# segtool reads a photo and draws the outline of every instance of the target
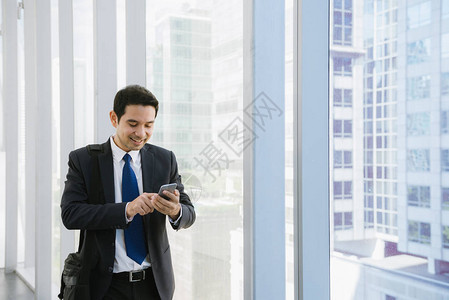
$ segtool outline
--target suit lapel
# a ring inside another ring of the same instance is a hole
[[[105,203],[115,203],[115,196],[114,179],[113,160],[111,147],[109,139],[107,142],[103,144],[103,153],[98,156],[101,176],[102,180],[103,187],[104,189]]]

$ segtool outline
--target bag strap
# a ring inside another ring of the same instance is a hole
[[[100,171],[99,164],[98,155],[104,152],[103,145],[99,144],[91,144],[87,146],[88,154],[92,157],[92,169],[90,181],[90,187],[88,191],[88,204],[105,204],[104,197],[104,193],[103,186],[101,183]],[[78,252],[81,253],[83,246],[86,234],[85,230],[81,230],[80,233]]]
[[[101,183],[100,170],[99,166],[98,155],[104,152],[103,145],[99,144],[93,144],[87,146],[88,153],[92,156],[92,171],[90,183],[90,190],[88,193],[89,198],[88,199],[88,204],[104,204],[104,195],[103,186]]]

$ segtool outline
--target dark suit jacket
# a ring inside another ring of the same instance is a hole
[[[116,229],[124,229],[128,227],[125,217],[125,203],[115,203],[113,160],[109,139],[103,146],[104,151],[98,155],[101,180],[103,187],[105,200],[103,205],[93,205],[87,203],[92,167],[92,160],[86,147],[72,151],[69,156],[69,168],[61,203],[61,214],[64,225],[69,229],[81,229],[95,235],[97,243],[96,265],[90,275],[91,300],[102,299],[111,282],[115,255],[115,239]],[[143,191],[157,193],[161,185],[169,183],[177,183],[180,194],[180,201],[182,208],[182,217],[177,225],[172,227],[176,230],[189,227],[194,223],[196,215],[192,204],[182,185],[175,156],[172,152],[157,146],[146,144],[141,150],[142,173],[143,179]],[[156,211],[143,217],[147,245],[155,280],[161,299],[172,299],[175,285],[169,243],[166,230],[166,216]]]

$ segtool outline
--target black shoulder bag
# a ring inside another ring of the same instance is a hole
[[[65,260],[64,267],[61,278],[61,284],[60,293],[58,297],[65,300],[90,300],[89,282],[91,269],[94,265],[94,253],[96,236],[94,231],[81,230],[78,252],[69,254]],[[101,182],[98,159],[98,154],[103,153],[103,145],[95,144],[93,145],[88,145],[87,149],[92,158],[92,171],[90,183],[90,189],[88,192],[88,204],[104,204],[104,193]]]

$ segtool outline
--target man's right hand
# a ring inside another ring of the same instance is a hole
[[[151,201],[151,197],[157,193],[144,193],[132,201],[127,205],[126,212],[127,218],[129,219],[133,218],[136,214],[145,215],[154,211],[154,209],[153,205]]]

